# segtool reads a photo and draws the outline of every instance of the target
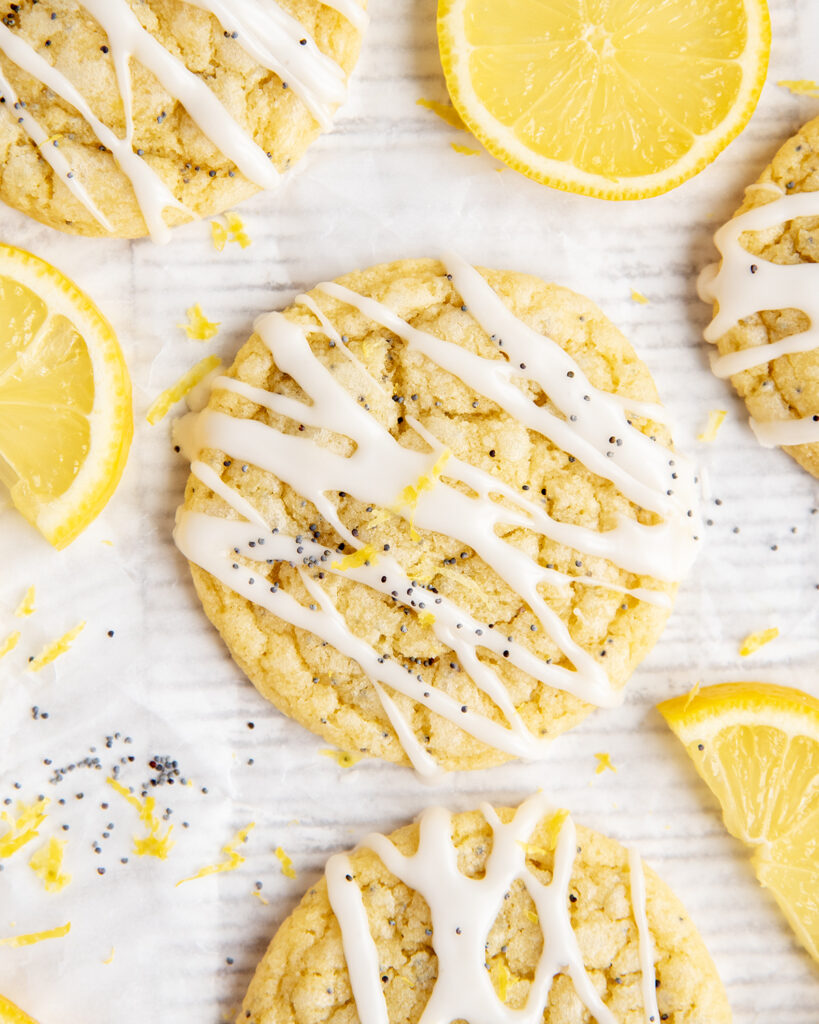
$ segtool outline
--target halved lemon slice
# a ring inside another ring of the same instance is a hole
[[[0,995],[0,1024],[37,1024],[37,1022],[9,1000]]]
[[[448,90],[462,119],[493,155],[532,178],[561,189],[609,199],[635,199],[663,193],[700,171],[741,131],[754,110],[765,79],[770,45],[770,24],[765,0],[662,0],[628,0],[438,0],[438,39]]]
[[[7,485],[16,508],[58,549],[68,544],[97,516],[113,493],[124,468],[133,432],[130,379],[115,333],[89,298],[59,271],[33,255],[9,246],[0,245],[0,482]]]
[[[661,703],[658,709],[684,745],[695,766],[722,806],[724,821],[730,833],[754,848],[753,863],[759,882],[771,891],[801,942],[815,960],[819,960],[819,700],[796,689],[761,683],[729,683],[700,689],[693,697],[684,696]]]

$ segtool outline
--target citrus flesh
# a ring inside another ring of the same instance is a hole
[[[766,75],[770,42],[770,24],[765,0],[711,0],[707,3],[672,0],[438,0],[438,37],[449,94],[462,119],[493,155],[528,176],[557,188],[612,199],[640,198],[665,192],[705,167],[746,124],[756,105]]]
[[[763,683],[729,683],[703,688],[691,697],[684,696],[661,703],[658,708],[685,748],[701,776],[720,802],[727,830],[754,849],[752,862],[759,881],[773,894],[800,941],[814,959],[819,960],[819,700],[799,690]]]
[[[0,482],[8,487],[15,506],[57,548],[66,546],[96,517],[113,493],[125,466],[133,430],[130,379],[115,333],[87,296],[55,268],[29,253],[0,243]]]
[[[37,1024],[37,1022],[21,1010],[9,1000],[0,995],[0,1024]]]

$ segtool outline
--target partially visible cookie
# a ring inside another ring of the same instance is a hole
[[[819,118],[812,120],[782,146],[756,183],[746,189],[745,200],[735,215],[714,237],[722,257],[721,264],[705,268],[699,282],[702,299],[714,302],[714,318],[704,336],[717,345],[720,355],[712,361],[717,376],[729,377],[751,413],[751,426],[761,443],[770,448],[780,445],[812,475],[819,477],[819,268],[814,266],[819,260]]]
[[[318,287],[285,312],[263,316],[226,377],[216,380],[208,408],[186,425],[179,439],[194,461],[175,537],[188,560],[203,608],[254,685],[281,710],[347,752],[411,764],[424,774],[489,766],[515,757],[542,758],[549,740],[577,723],[595,707],[614,706],[631,671],[651,648],[667,619],[677,584],[692,560],[698,533],[690,466],[673,450],[651,377],[626,340],[588,299],[521,273],[477,270],[455,257],[384,264]]]
[[[22,0],[0,21],[0,198],[38,220],[68,233],[136,237],[149,233],[160,240],[167,237],[167,226],[223,211],[263,187],[272,187],[323,129],[328,128],[358,54],[365,19],[364,0],[278,0],[235,3],[212,0]]]
[[[554,1024],[577,1024],[594,1019],[598,1024],[726,1024],[732,1019],[725,992],[706,948],[679,900],[638,855],[611,839],[574,824],[565,812],[555,812],[537,795],[516,809],[483,807],[478,811],[453,815],[437,807],[390,836],[369,836],[352,854],[332,857],[324,875],[277,931],[252,980],[235,1024],[311,1024],[318,1021],[413,1024],[422,1019],[513,1022],[525,1005],[526,1020]]]

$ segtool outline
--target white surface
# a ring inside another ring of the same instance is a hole
[[[24,633],[19,649],[0,663],[0,797],[53,798],[40,836],[68,836],[67,865],[76,881],[59,895],[46,894],[26,863],[36,843],[0,864],[0,937],[73,922],[70,936],[21,950],[0,946],[0,989],[48,1024],[136,1024],[148,1019],[187,1024],[215,1024],[236,1007],[267,940],[330,855],[373,828],[389,831],[434,801],[465,809],[486,798],[516,802],[542,785],[581,822],[635,845],[685,901],[718,964],[739,1024],[817,1024],[819,970],[798,947],[770,897],[755,883],[744,849],[725,833],[715,804],[653,706],[701,681],[762,677],[819,693],[819,513],[819,486],[786,455],[757,446],[730,386],[711,377],[700,333],[709,312],[695,297],[695,273],[715,255],[709,238],[777,148],[819,105],[778,89],[776,80],[817,76],[810,45],[819,28],[817,0],[773,0],[774,45],[768,83],[750,126],[710,168],[669,195],[635,204],[611,204],[541,188],[484,156],[459,156],[449,143],[471,141],[416,104],[418,97],[446,98],[435,45],[434,0],[372,0],[372,23],[349,99],[334,133],[320,140],[280,192],[258,197],[240,209],[255,244],[214,253],[207,224],[182,227],[167,247],[64,237],[3,208],[2,240],[30,249],[64,269],[96,299],[119,333],[134,380],[137,432],[123,483],[100,520],[66,552],[55,553],[9,509],[0,513],[0,638],[17,625]],[[346,771],[318,753],[326,746],[263,702],[232,662],[202,612],[169,534],[187,471],[169,443],[169,419],[151,429],[143,418],[152,398],[207,352],[222,352],[229,362],[257,313],[286,303],[297,291],[356,267],[398,257],[434,254],[449,245],[474,262],[535,273],[589,294],[630,337],[680,422],[678,444],[703,462],[708,540],[661,641],[631,681],[625,707],[597,714],[556,743],[547,762],[456,776],[432,792],[405,770],[368,763]],[[196,785],[158,790],[159,806],[172,808],[177,844],[168,861],[119,862],[137,829],[135,812],[103,783],[113,760],[131,754],[122,779],[136,786],[151,774],[144,764],[153,754],[172,754]],[[210,861],[238,828],[255,820],[241,869],[174,888],[173,883]],[[72,651],[38,677],[25,673],[25,659],[82,618],[89,624]],[[176,326],[194,301],[223,326],[215,343],[189,342]],[[96,744],[105,770],[77,769],[59,788],[47,782],[52,768],[84,756]],[[782,636],[749,659],[739,659],[738,644],[748,632],[776,624]],[[713,407],[730,411],[715,445],[694,441]],[[11,614],[29,583],[37,584],[37,614],[21,623]],[[285,879],[272,852],[279,843],[291,854],[299,878]],[[594,774],[597,751],[609,751],[618,773]],[[90,846],[110,820],[116,827],[98,856]],[[105,750],[104,737],[116,730],[134,741]],[[643,306],[629,299],[633,287],[651,299]],[[49,712],[48,721],[31,719],[33,704]],[[269,906],[251,896],[258,879]]]

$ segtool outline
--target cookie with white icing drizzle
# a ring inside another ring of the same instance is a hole
[[[706,340],[718,346],[711,365],[718,377],[729,377],[748,408],[751,428],[765,447],[781,446],[813,476],[819,477],[819,266],[819,123],[819,118],[812,120],[782,146],[756,183],[746,189],[744,201],[732,220],[719,230],[714,238],[723,260],[704,269],[699,284],[701,298],[714,303],[714,318],[705,333]]]
[[[411,764],[423,775],[543,756],[550,739],[580,721],[592,708],[617,705],[627,677],[656,640],[669,614],[676,585],[693,559],[698,531],[691,467],[673,450],[651,377],[624,338],[591,301],[523,274],[475,270],[453,255],[444,265],[428,259],[384,265],[319,286],[284,313],[264,315],[226,377],[217,378],[207,410],[181,422],[178,439],[193,461],[185,504],[178,517],[175,540],[191,563],[198,596],[237,661],[263,695],[285,712],[346,751]]]
[[[255,973],[235,1024],[300,1024],[339,1020],[359,1024],[444,1024],[454,1021],[536,1024],[660,1024],[727,1024],[731,1017],[725,993],[705,946],[678,899],[634,851],[579,825],[538,793],[515,810],[484,805],[477,811],[451,815],[442,808],[430,808],[417,822],[388,836],[370,835],[350,854],[333,855],[322,878],[280,927]]]
[[[272,188],[321,131],[330,127],[333,113],[345,97],[347,79],[355,63],[367,17],[365,0],[126,0],[21,0],[0,24],[0,199],[53,227],[77,234],[137,237],[146,234],[166,242],[170,225],[223,211],[262,188]]]

